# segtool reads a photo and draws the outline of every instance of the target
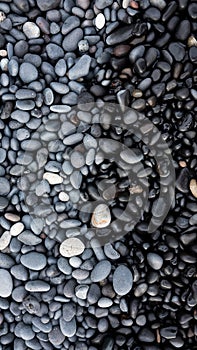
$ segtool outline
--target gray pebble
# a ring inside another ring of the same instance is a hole
[[[63,24],[62,29],[62,31],[61,29],[63,35],[66,35],[74,29],[80,26],[80,21],[78,17],[76,16],[69,16],[65,21]]]
[[[0,287],[0,297],[6,298],[10,296],[12,292],[13,287],[13,283],[12,278],[10,274],[7,270],[1,268],[0,271],[0,282],[1,280]]]
[[[49,340],[50,342],[54,347],[59,346],[64,342],[65,338],[65,337],[60,330],[59,327],[55,326],[49,334]]]
[[[41,280],[32,280],[34,281],[30,281],[25,284],[25,289],[30,292],[46,292],[50,290],[50,285],[47,283]]]
[[[96,7],[101,10],[112,5],[113,1],[114,0],[96,0],[95,3]]]
[[[62,83],[54,82],[53,81],[50,85],[53,90],[60,94],[64,95],[68,93],[69,89],[67,85]]]
[[[147,261],[150,266],[155,270],[160,270],[163,264],[163,259],[158,254],[154,253],[148,253],[147,256]]]
[[[8,179],[4,177],[0,177],[0,196],[6,196],[10,191],[10,184],[8,180],[6,180]]]
[[[71,321],[76,314],[76,304],[72,303],[74,302],[68,302],[70,303],[66,303],[63,307],[63,319],[67,322]]]
[[[46,51],[49,58],[53,60],[57,60],[64,57],[64,53],[63,49],[59,46],[55,44],[51,43],[49,43],[46,47]]]
[[[113,275],[113,287],[115,291],[118,295],[127,295],[132,288],[133,284],[133,276],[129,268],[124,265],[121,265],[117,267]]]
[[[72,152],[70,159],[71,163],[73,167],[78,169],[84,166],[85,164],[85,160],[84,156],[81,152],[77,151],[73,151],[75,152]]]
[[[107,260],[102,260],[95,266],[91,273],[91,275],[90,277],[93,282],[98,282],[104,280],[110,274],[111,270],[111,263]]]
[[[11,118],[15,120],[16,120],[21,123],[25,124],[29,121],[30,117],[29,113],[25,111],[22,111],[17,109],[17,111],[16,109],[13,113],[12,111]]]
[[[57,8],[60,3],[60,0],[37,0],[37,4],[41,11],[45,12],[49,10],[51,10]]]
[[[36,67],[30,63],[22,63],[19,70],[19,75],[21,79],[24,83],[29,83],[37,79],[38,77],[38,72]]]
[[[63,336],[69,337],[73,337],[75,335],[77,327],[76,325],[76,321],[74,317],[71,321],[67,322],[62,318],[60,318],[60,326],[61,332],[65,335]]]
[[[83,30],[80,28],[75,28],[71,33],[67,34],[63,41],[63,47],[66,52],[75,51],[78,47],[78,43],[83,37]]]
[[[87,55],[83,55],[77,62],[70,70],[68,74],[69,74],[69,78],[72,80],[76,80],[80,78],[88,75],[90,68],[91,61],[91,57]]]
[[[66,76],[65,75],[67,70],[67,66],[65,60],[63,59],[61,59],[56,63],[55,68],[55,73],[60,77]]]
[[[6,158],[6,150],[5,150],[2,148],[0,148],[0,163],[3,163]]]
[[[37,271],[41,270],[46,266],[47,260],[45,256],[43,254],[35,252],[31,252],[26,254],[25,254],[21,256],[21,263],[26,267],[33,270]]]

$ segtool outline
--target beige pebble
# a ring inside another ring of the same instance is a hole
[[[91,222],[94,227],[98,228],[102,228],[106,227],[110,224],[111,220],[111,214],[109,209],[107,205],[105,204],[99,204],[95,209],[92,216]]]
[[[6,57],[7,55],[7,50],[2,49],[1,51],[0,49],[0,56],[2,57]]]
[[[43,179],[46,179],[49,183],[49,184],[53,185],[60,184],[63,182],[63,178],[57,174],[48,172],[47,172],[43,175]]]
[[[183,168],[187,166],[187,163],[184,161],[179,161],[180,168],[181,167]]]
[[[0,68],[1,66],[2,71],[8,71],[8,66],[9,60],[6,58],[2,58],[0,64]]]
[[[69,198],[68,194],[62,191],[62,192],[59,193],[59,199],[64,202],[68,201],[69,199]]]
[[[193,178],[190,182],[190,190],[192,194],[196,199],[197,197],[197,181],[194,179]]]
[[[24,229],[24,224],[20,222],[15,223],[11,228],[10,231],[11,236],[18,236]]]
[[[60,246],[60,254],[65,257],[71,257],[76,256],[82,254],[85,248],[85,246],[81,240],[77,238],[72,238],[74,237],[70,238],[69,238],[62,242]]]
[[[21,219],[20,218],[18,215],[11,213],[6,213],[5,216],[6,219],[10,221],[17,222]]]
[[[11,238],[10,232],[9,231],[5,231],[0,238],[0,251],[5,249],[9,245]]]
[[[195,37],[194,36],[190,36],[188,39],[188,44],[187,42],[188,46],[188,47],[197,46],[197,41]]]
[[[0,11],[0,23],[4,21],[6,18],[6,16],[4,12],[2,11]]]

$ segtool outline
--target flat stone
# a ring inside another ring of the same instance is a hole
[[[23,26],[23,31],[27,37],[28,39],[32,39],[39,38],[40,34],[40,30],[38,26],[33,22],[26,22]]]
[[[76,16],[69,16],[65,21],[62,26],[62,29],[61,30],[63,35],[66,35],[76,28],[80,26],[80,21],[78,17]]]
[[[29,83],[37,79],[38,77],[38,71],[36,67],[30,63],[22,63],[19,70],[19,75],[21,79],[24,83]]]
[[[37,271],[41,270],[45,267],[47,263],[47,259],[46,258],[43,254],[35,252],[32,252],[25,254],[21,256],[21,263],[26,267],[32,270]]]
[[[49,340],[50,342],[54,347],[59,346],[64,342],[65,338],[65,337],[61,331],[58,326],[57,326],[53,328],[51,332],[49,332]]]
[[[92,216],[91,220],[91,224],[95,227],[98,228],[102,228],[106,227],[110,224],[111,220],[111,214],[109,209],[107,205],[105,204],[99,204],[95,209]]]
[[[7,178],[3,177],[0,177],[0,196],[6,196],[10,191],[10,184]]]
[[[80,239],[73,237],[74,238],[69,238],[62,242],[60,246],[60,254],[65,257],[71,257],[79,255],[83,253],[85,248],[85,247],[83,243]]]
[[[76,80],[80,78],[88,75],[90,68],[91,61],[91,57],[87,55],[83,55],[77,62],[70,70],[68,74],[70,79],[72,80]]]
[[[129,268],[124,265],[121,265],[117,267],[113,275],[113,287],[115,292],[119,295],[125,295],[129,293],[132,288],[133,284],[133,276]]]
[[[25,289],[30,292],[46,292],[50,290],[50,285],[47,283],[41,280],[32,280],[34,281],[30,281],[25,284]]]
[[[55,44],[51,43],[49,43],[46,47],[46,51],[49,58],[53,60],[57,60],[64,57],[64,53],[63,49],[59,46]]]
[[[163,264],[163,258],[158,255],[159,254],[153,253],[148,253],[147,256],[147,261],[150,266],[155,270],[160,270]]]
[[[103,280],[107,278],[111,271],[111,263],[107,260],[102,260],[95,266],[91,273],[90,279],[91,277],[92,282],[98,282]]]
[[[13,287],[13,283],[12,278],[10,274],[7,270],[1,268],[0,271],[0,282],[1,280],[0,287],[0,297],[5,298],[9,297],[11,295]]]
[[[61,332],[65,335],[63,336],[69,337],[73,337],[75,335],[77,327],[76,325],[76,321],[74,317],[71,321],[67,322],[62,318],[60,318],[60,328]]]

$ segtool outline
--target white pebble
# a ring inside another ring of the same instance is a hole
[[[98,228],[102,228],[106,227],[110,224],[111,220],[111,214],[109,209],[107,205],[103,204],[99,204],[95,209],[93,214],[92,217],[91,222],[94,227]]]
[[[66,202],[70,199],[69,198],[68,194],[62,191],[62,192],[59,193],[59,197],[60,201],[65,202]]]
[[[43,179],[46,179],[49,183],[49,184],[53,185],[60,184],[63,182],[63,178],[57,174],[48,172],[47,172],[43,175]]]
[[[17,222],[21,219],[20,218],[18,215],[11,213],[6,213],[5,216],[6,219],[10,221]]]
[[[4,12],[2,11],[0,11],[0,23],[4,21],[6,18],[6,16]]]
[[[130,0],[123,0],[122,5],[122,6],[124,9],[128,8],[129,4],[130,4]]]
[[[24,229],[24,224],[20,222],[19,222],[15,224],[11,227],[10,232],[11,236],[18,236]]]
[[[105,24],[105,16],[101,13],[99,13],[96,18],[95,20],[95,24],[97,28],[98,30],[99,28],[99,30],[103,28]]]
[[[5,249],[9,244],[11,239],[11,236],[9,231],[5,231],[0,238],[0,251]]]
[[[85,248],[84,244],[83,243],[80,239],[76,238],[69,238],[62,242],[60,246],[60,254],[65,257],[71,257],[79,255],[83,253]]]
[[[37,38],[40,36],[40,30],[39,28],[35,23],[31,22],[26,22],[23,26],[23,31],[27,37],[28,39],[32,39]]]

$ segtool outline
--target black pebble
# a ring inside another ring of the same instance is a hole
[[[187,39],[190,34],[191,29],[190,22],[188,20],[184,20],[180,22],[180,24],[177,29],[176,34],[175,34],[177,39],[183,41]]]

